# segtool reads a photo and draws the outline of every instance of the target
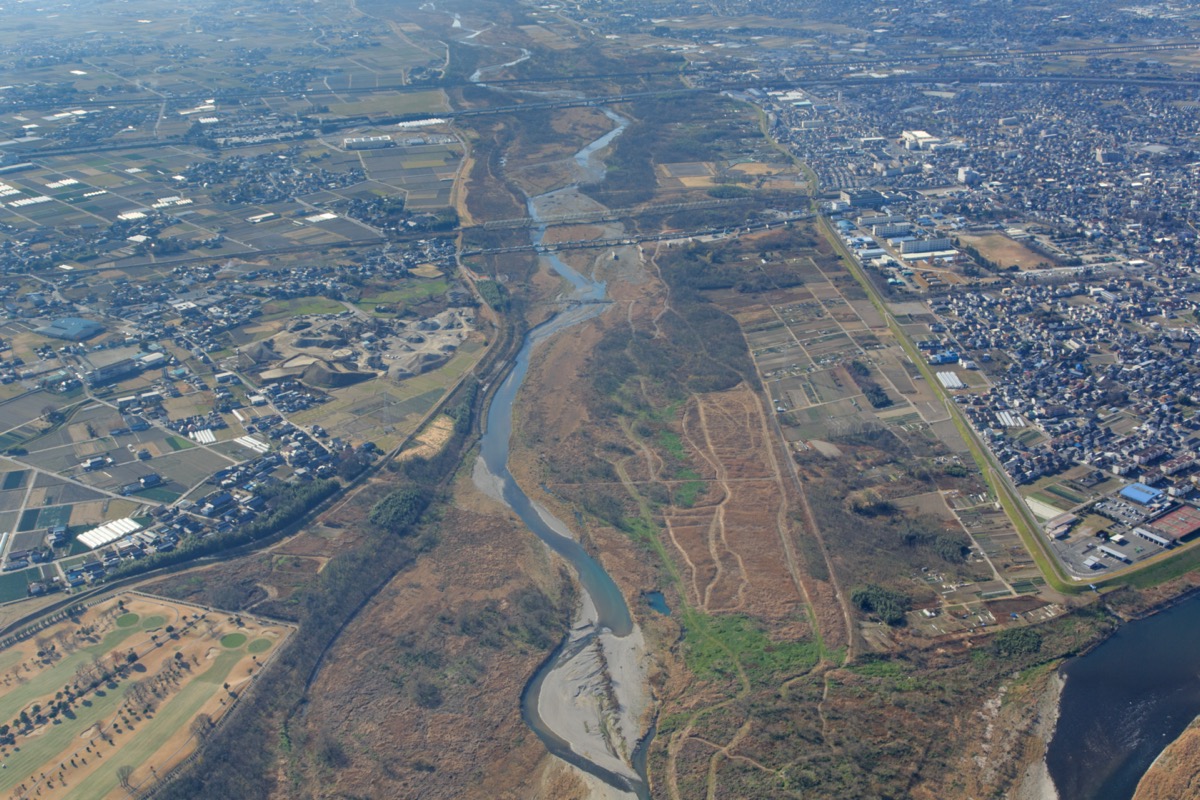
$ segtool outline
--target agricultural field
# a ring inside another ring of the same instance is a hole
[[[8,134],[41,138],[85,116],[120,116],[137,131],[139,118],[117,108],[107,115],[103,100],[130,100],[180,96],[195,100],[174,103],[158,126],[160,132],[184,132],[208,111],[214,97],[245,94],[247,103],[264,94],[276,113],[313,107],[313,102],[289,104],[280,89],[310,89],[328,103],[357,104],[362,92],[402,88],[416,71],[434,75],[445,59],[445,46],[432,42],[419,26],[409,24],[402,29],[359,14],[351,3],[334,3],[306,11],[307,23],[323,33],[315,42],[283,8],[250,7],[234,8],[206,1],[183,10],[174,10],[142,0],[124,5],[118,13],[92,13],[91,3],[71,3],[71,13],[51,13],[15,8],[12,21],[29,37],[75,43],[77,47],[115,37],[133,46],[103,65],[64,57],[44,67],[22,65],[21,71],[0,73],[0,79],[9,84],[15,79],[68,85],[71,89],[62,97],[65,110],[12,121]],[[187,69],[180,69],[167,52],[204,52],[204,58],[189,58]],[[79,14],[88,14],[88,33],[79,31]],[[320,66],[322,79],[310,78],[310,71]],[[288,53],[286,62],[266,53]],[[272,72],[274,80],[264,79],[263,72]],[[139,48],[135,45],[152,43],[159,46]],[[76,109],[90,113],[71,115]]]
[[[23,39],[49,41],[65,49],[46,65],[24,61],[0,66],[0,85],[27,87],[2,98],[0,133],[8,157],[0,185],[0,246],[16,245],[3,264],[7,273],[53,270],[118,280],[149,265],[188,263],[258,254],[320,253],[331,248],[381,244],[386,232],[429,212],[445,212],[454,205],[453,189],[463,155],[463,144],[445,127],[399,130],[393,123],[402,117],[434,117],[450,109],[444,90],[432,85],[448,62],[447,46],[412,22],[396,26],[360,12],[352,1],[342,0],[307,11],[301,26],[287,8],[232,8],[206,1],[182,13],[139,0],[123,6],[120,14],[93,13],[95,2],[82,0],[67,13],[15,9],[10,20]],[[346,141],[365,136],[391,136],[394,146],[381,150],[357,150]],[[93,27],[84,33],[71,27],[82,12]]]
[[[860,582],[886,585],[914,599],[908,617],[914,629],[932,637],[997,621],[981,614],[983,601],[1038,592],[1045,583],[1013,527],[997,512],[946,409],[923,380],[860,287],[818,249],[798,253],[787,251],[785,234],[757,234],[724,246],[723,262],[751,272],[777,250],[784,270],[793,286],[772,291],[714,293],[713,299],[737,319],[773,408],[775,421],[800,468],[819,527],[840,531],[858,517],[858,529],[829,536],[828,545],[835,567]],[[915,546],[879,550],[858,539],[880,524],[910,530]],[[869,622],[863,629],[868,640],[882,645]],[[959,368],[960,378],[981,383],[982,378]],[[834,497],[850,497],[846,508],[831,506]],[[937,625],[926,624],[931,614],[939,615]]]
[[[0,659],[0,716],[5,720],[0,737],[0,796],[17,800],[25,798],[94,799],[120,797],[143,791],[196,749],[291,631],[287,625],[214,611],[137,594],[119,594],[5,649]]]
[[[86,399],[62,408],[63,420],[54,426],[35,423],[26,426],[26,435],[16,438],[10,433],[10,447],[19,446],[21,453],[0,461],[8,488],[0,490],[0,513],[12,512],[19,518],[11,529],[14,540],[8,549],[21,550],[39,546],[46,529],[60,524],[82,530],[110,519],[138,515],[159,502],[170,501],[200,484],[215,471],[238,462],[215,449],[182,439],[175,443],[170,433],[158,427],[114,437],[110,432],[124,423],[113,404]],[[162,482],[147,494],[122,500],[122,489],[148,475],[158,475]],[[106,458],[103,468],[88,469],[81,465],[89,458]],[[34,393],[21,398],[30,409],[41,399]],[[25,532],[32,532],[30,541],[18,541]],[[138,457],[139,451],[150,457]]]
[[[267,144],[218,155],[201,148],[182,146],[166,150],[118,150],[99,155],[47,155],[22,172],[4,176],[0,209],[0,241],[26,236],[33,231],[58,230],[59,244],[69,255],[53,266],[66,270],[97,269],[133,269],[154,263],[293,249],[316,248],[378,241],[380,230],[361,220],[383,221],[354,210],[363,203],[396,197],[412,213],[449,208],[462,149],[453,137],[429,134],[397,138],[397,146],[377,151],[345,151],[342,137],[324,139],[319,147],[306,150],[288,144]],[[282,183],[268,177],[282,162],[312,175]],[[105,231],[104,239],[80,239],[82,229]]]

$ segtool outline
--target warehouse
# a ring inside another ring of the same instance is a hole
[[[39,334],[69,341],[82,341],[103,333],[104,327],[96,321],[74,317],[56,319],[48,325],[36,330]]]
[[[1120,496],[1125,499],[1143,506],[1150,505],[1164,495],[1161,491],[1141,483],[1136,483],[1124,488],[1120,492]]]
[[[1174,543],[1169,539],[1156,533],[1152,530],[1145,527],[1140,526],[1133,529],[1133,533],[1143,539],[1149,541],[1162,547],[1167,548]]]
[[[1123,552],[1115,548],[1105,545],[1101,545],[1097,549],[1106,555],[1107,555],[1129,564],[1131,561],[1130,557]]]

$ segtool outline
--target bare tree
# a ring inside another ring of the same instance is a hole
[[[207,714],[202,713],[197,716],[190,725],[190,730],[199,742],[207,738],[212,731],[214,726],[211,717]]]
[[[127,695],[131,701],[131,706],[145,706],[148,692],[144,683],[140,681],[134,681],[128,686]]]
[[[121,787],[127,791],[131,791],[130,779],[134,771],[133,766],[123,765],[118,768],[116,773]]]
[[[90,686],[93,680],[93,667],[89,664],[85,662],[81,662],[76,668],[75,677],[75,685],[78,689],[83,690]]]

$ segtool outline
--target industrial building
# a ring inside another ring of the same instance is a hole
[[[1135,483],[1120,490],[1120,496],[1125,499],[1143,506],[1150,505],[1162,497],[1163,492],[1141,483]]]
[[[1130,557],[1122,551],[1107,545],[1100,545],[1097,549],[1104,554],[1117,559],[1125,563],[1131,563]]]
[[[890,223],[877,224],[872,226],[872,234],[879,237],[889,237],[908,234],[912,231],[912,224],[907,222],[888,222]]]
[[[941,237],[922,240],[906,241],[901,243],[900,250],[901,254],[905,255],[916,254],[923,254],[954,251],[953,242],[949,237]]]
[[[82,341],[100,334],[104,329],[103,325],[95,321],[76,317],[69,317],[55,320],[46,326],[36,329],[39,334],[69,341]]]
[[[841,201],[847,203],[854,208],[880,208],[884,203],[885,199],[882,193],[875,190],[867,189],[843,189],[840,193],[840,197]]]
[[[395,143],[390,135],[382,135],[378,136],[352,137],[343,139],[343,147],[348,150],[364,150],[385,148],[394,146]]]
[[[85,373],[84,377],[89,386],[95,387],[114,382],[139,374],[143,368],[140,361],[130,358],[124,358],[113,362],[97,367]]]
[[[1079,517],[1074,514],[1067,513],[1047,521],[1045,525],[1045,532],[1050,538],[1061,539],[1066,538],[1073,526],[1079,521]]]

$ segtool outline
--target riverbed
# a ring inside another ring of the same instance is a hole
[[[646,680],[646,646],[621,592],[602,566],[585,551],[567,524],[525,494],[508,469],[513,404],[525,378],[534,347],[568,328],[598,315],[608,307],[605,284],[593,276],[581,274],[552,253],[539,257],[571,287],[562,294],[563,309],[528,334],[512,367],[491,400],[474,476],[476,486],[512,509],[531,531],[576,570],[582,599],[568,636],[532,677],[521,697],[522,717],[553,754],[604,782],[608,798],[647,797],[643,760],[636,757],[642,735],[641,721],[651,701]],[[541,220],[549,208],[560,209],[585,202],[577,187],[580,183],[597,180],[604,174],[604,164],[597,154],[623,132],[628,121],[608,110],[603,111],[614,124],[612,129],[580,149],[573,157],[574,184],[526,199],[530,217]],[[545,234],[545,225],[532,230],[532,244],[540,244]],[[480,68],[471,79],[480,81],[495,68]]]

